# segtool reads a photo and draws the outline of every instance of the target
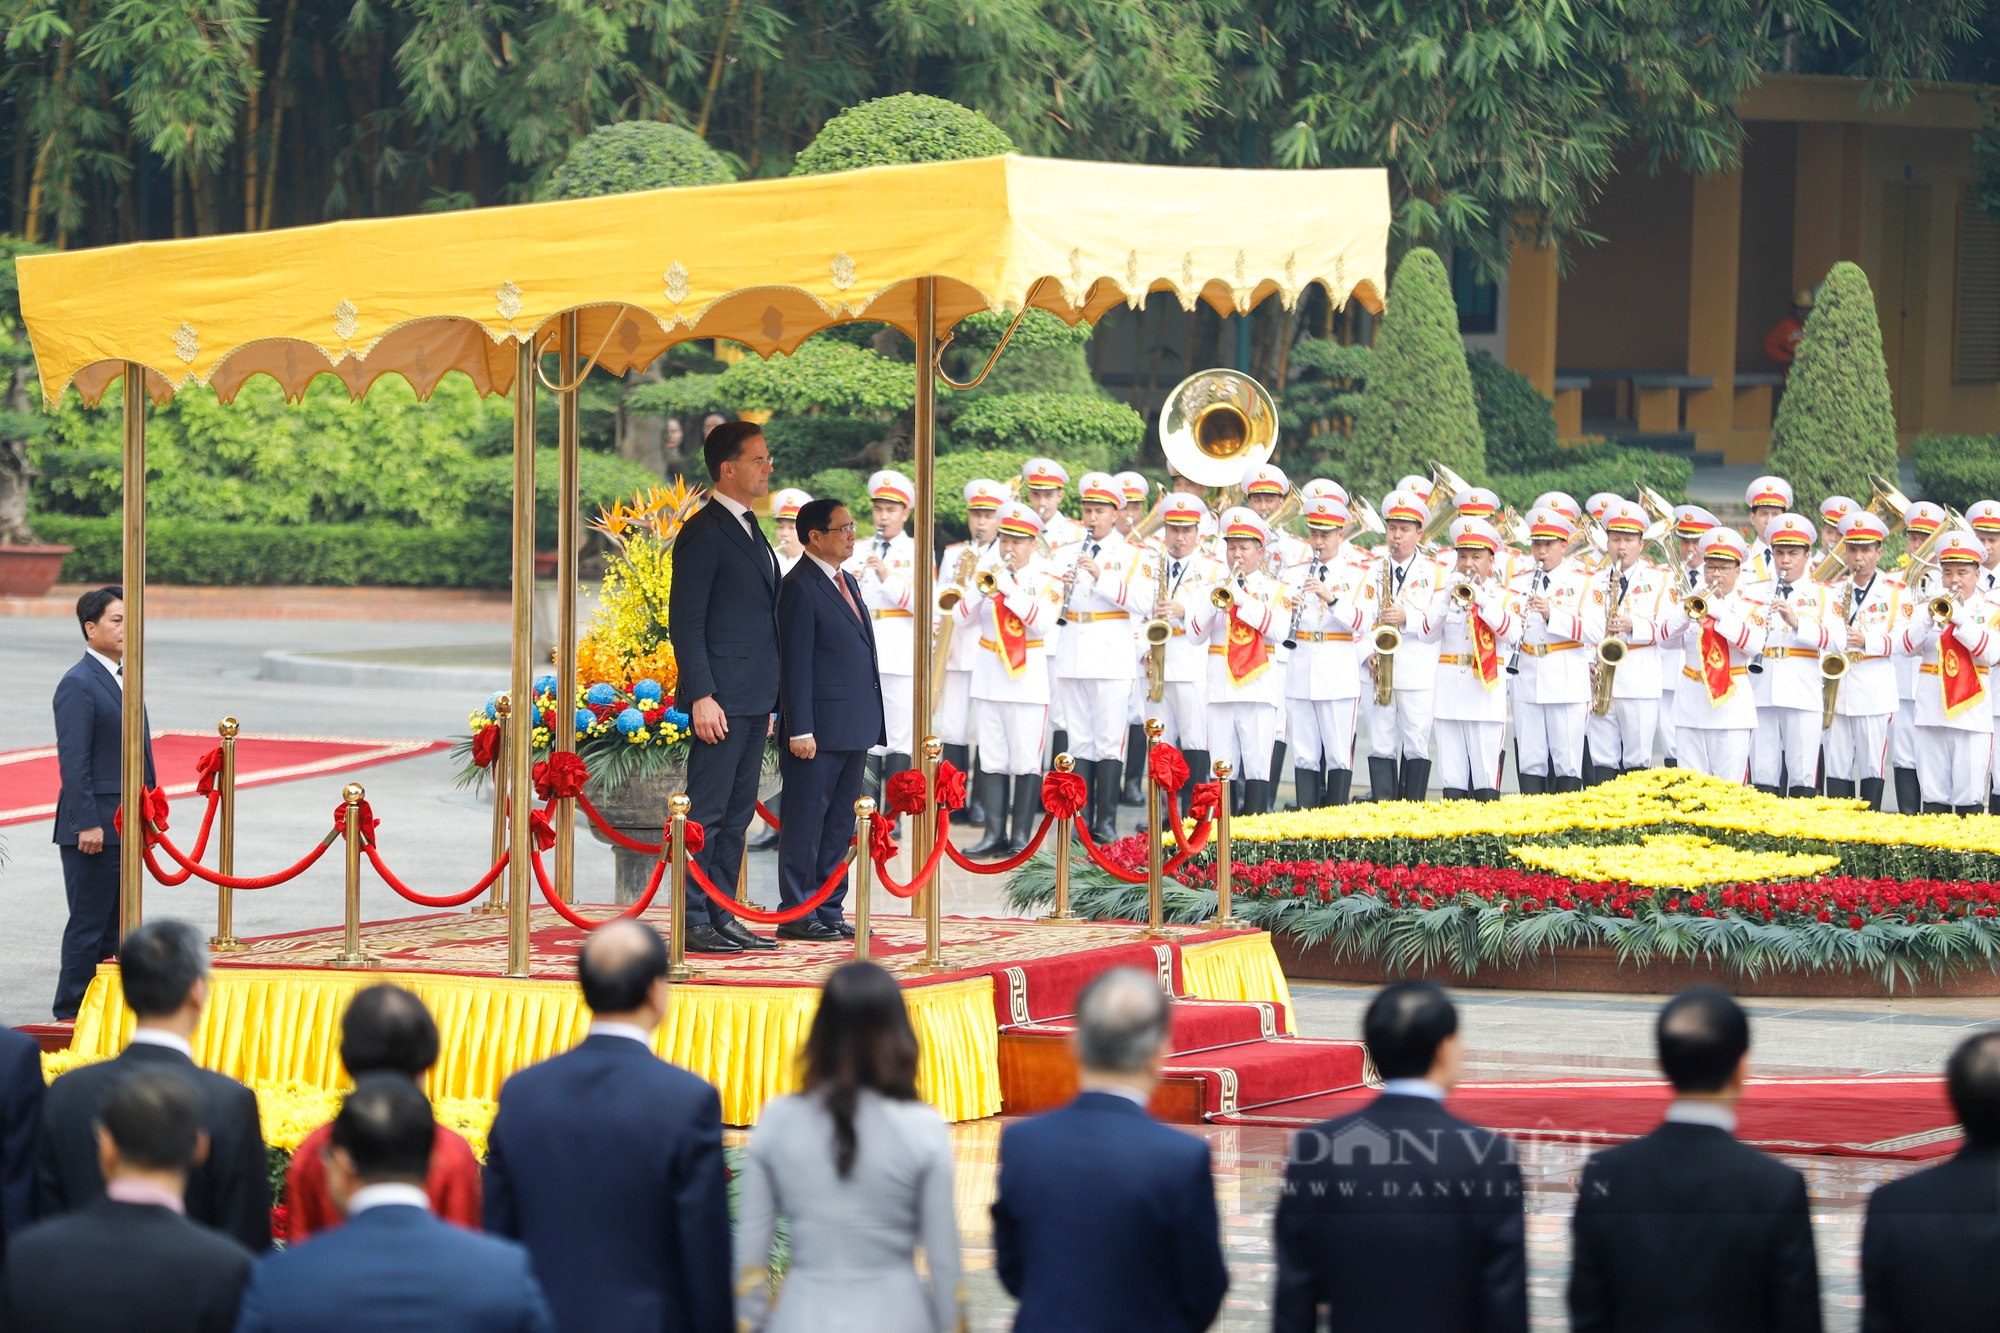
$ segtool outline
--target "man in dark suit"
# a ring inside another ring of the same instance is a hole
[[[1169,1027],[1168,1009],[1156,978],[1125,967],[1104,972],[1079,994],[1077,1052],[1081,1092],[1068,1107],[1010,1125],[1001,1139],[998,1192],[992,1208],[997,1271],[1006,1289],[1020,1300],[1014,1333],[1078,1329],[1107,1333],[1201,1333],[1218,1313],[1227,1287],[1207,1142],[1156,1122],[1145,1109],[1159,1075]]]
[[[703,826],[706,842],[694,858],[711,882],[724,890],[735,884],[756,799],[766,740],[779,691],[778,572],[777,558],[749,506],[769,491],[770,454],[758,425],[730,421],[714,427],[704,441],[704,457],[713,486],[710,502],[686,520],[675,539],[668,622],[678,669],[677,701],[689,712],[694,733],[688,765],[689,816]],[[711,910],[707,896],[690,876],[686,892],[687,952],[731,954],[777,946],[748,930],[723,908]]]
[[[855,522],[838,500],[818,499],[801,506],[795,528],[805,551],[782,584],[779,602],[781,690],[778,722],[786,812],[780,834],[780,897],[785,909],[804,901],[819,889],[842,862],[855,830],[854,803],[861,790],[869,747],[886,743],[884,710],[872,622],[863,612],[859,585],[841,566],[854,552]],[[780,938],[831,941],[855,936],[842,911],[847,888],[844,882],[813,916],[778,928]]]
[[[230,1078],[196,1066],[190,1045],[209,993],[207,947],[200,931],[185,922],[163,919],[146,923],[127,937],[119,962],[125,1000],[137,1019],[130,1046],[116,1059],[78,1067],[54,1081],[45,1098],[37,1151],[37,1213],[45,1217],[89,1206],[105,1194],[94,1127],[107,1100],[122,1081],[141,1071],[161,1071],[181,1077],[200,1097],[208,1152],[190,1174],[185,1199],[188,1218],[231,1235],[254,1253],[270,1248],[270,1200],[268,1170],[255,1093]]]
[[[1786,1333],[1817,1333],[1822,1324],[1808,1194],[1801,1174],[1733,1138],[1735,1112],[1746,1078],[1750,1037],[1747,1015],[1720,989],[1697,988],[1678,995],[1661,1009],[1656,1028],[1659,1059],[1676,1095],[1663,1123],[1648,1136],[1595,1154],[1583,1169],[1573,1221],[1573,1261],[1568,1294],[1573,1330],[1580,1333],[1721,1329]]]
[[[0,1265],[4,1265],[6,1248],[10,1238],[29,1224],[34,1218],[34,1172],[35,1150],[45,1090],[38,1042],[13,1028],[0,1027]]]
[[[1442,989],[1429,982],[1399,982],[1378,993],[1364,1016],[1364,1038],[1373,1063],[1385,1080],[1380,1095],[1362,1111],[1302,1131],[1294,1140],[1275,1224],[1278,1269],[1273,1326],[1277,1333],[1308,1333],[1323,1326],[1320,1311],[1332,1309],[1334,1327],[1359,1333],[1523,1333],[1527,1327],[1525,1239],[1521,1177],[1513,1143],[1449,1114],[1442,1102],[1460,1076],[1464,1056],[1454,1007]]]
[[[61,948],[61,971],[52,1010],[57,1020],[73,1020],[100,960],[116,955],[119,935],[120,837],[114,823],[120,804],[122,781],[123,650],[125,639],[125,616],[122,588],[110,585],[84,594],[78,599],[77,614],[86,643],[86,655],[62,677],[53,699],[60,783],[53,840],[60,848],[69,913]],[[146,785],[156,784],[149,733],[145,751]]]
[[[260,1261],[244,1296],[236,1333],[362,1333],[372,1330],[424,1329],[428,1333],[553,1333],[549,1310],[526,1253],[516,1244],[457,1228],[431,1215],[425,1184],[436,1129],[429,1102],[415,1083],[395,1073],[364,1076],[345,1098],[331,1129],[326,1181],[346,1224]]]
[[[1863,1333],[1987,1333],[2000,1313],[2000,1030],[1987,1030],[1967,1039],[1954,1052],[1947,1064],[1947,1087],[1965,1135],[1965,1145],[1951,1160],[1877,1188],[1870,1198],[1862,1243]]]
[[[488,1142],[485,1184],[486,1227],[526,1244],[561,1333],[732,1333],[730,1221],[717,1089],[655,1056],[650,1042],[668,1004],[666,947],[650,926],[626,919],[592,931],[579,956],[579,983],[594,1017],[589,1036],[575,1049],[512,1075],[503,1085]]]
[[[123,1079],[104,1102],[94,1138],[106,1194],[85,1208],[40,1222],[15,1238],[10,1251],[0,1325],[13,1333],[231,1333],[252,1257],[232,1239],[185,1219],[183,1198],[191,1169],[207,1150],[201,1098],[185,1080],[165,1071],[147,1070]]]

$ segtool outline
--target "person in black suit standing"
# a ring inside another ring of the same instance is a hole
[[[95,1129],[103,1107],[122,1081],[142,1071],[164,1072],[182,1078],[200,1097],[207,1154],[190,1172],[185,1199],[187,1217],[232,1236],[252,1252],[266,1251],[271,1244],[269,1170],[255,1094],[248,1087],[194,1064],[191,1043],[209,993],[207,947],[200,931],[185,922],[163,919],[146,923],[127,937],[119,962],[125,999],[137,1019],[130,1046],[117,1058],[72,1069],[48,1087],[37,1148],[37,1211],[42,1218],[87,1207],[105,1195]]]
[[[1733,999],[1716,988],[1697,988],[1681,993],[1661,1009],[1656,1028],[1659,1060],[1676,1096],[1662,1124],[1648,1136],[1596,1153],[1586,1165],[1578,1187],[1568,1299],[1574,1333],[1723,1329],[1781,1333],[1816,1333],[1822,1325],[1817,1270],[1806,1184],[1799,1173],[1733,1138],[1735,1112],[1746,1078],[1750,1037],[1747,1015]]]
[[[1863,1333],[1987,1333],[2000,1317],[2000,1030],[1986,1030],[1967,1039],[1954,1051],[1947,1064],[1947,1087],[1965,1136],[1965,1146],[1946,1162],[1878,1187],[1870,1197],[1862,1242]]]
[[[488,1141],[484,1204],[486,1230],[525,1243],[560,1333],[733,1333],[731,1230],[718,1092],[711,1084],[656,1057],[651,1042],[668,1004],[666,947],[655,930],[641,922],[621,919],[592,931],[579,955],[577,976],[593,1019],[587,1038],[573,1050],[513,1074],[503,1085]]]
[[[1366,1049],[1384,1080],[1380,1095],[1362,1111],[1321,1124],[1295,1136],[1276,1217],[1277,1283],[1274,1299],[1274,1333],[1314,1333],[1330,1308],[1334,1327],[1354,1333],[1525,1333],[1528,1321],[1523,1197],[1515,1144],[1447,1112],[1442,1102],[1461,1076],[1463,1053],[1455,1008],[1440,986],[1410,980],[1386,987],[1371,1003],[1363,1020]]]
[[[34,1156],[45,1090],[38,1042],[13,1028],[0,1027],[0,1265],[4,1265],[6,1248],[10,1238],[28,1225],[34,1218]]]
[[[57,1021],[74,1019],[99,962],[117,954],[120,923],[120,838],[114,821],[120,806],[122,783],[123,651],[125,640],[125,615],[122,588],[109,585],[81,595],[76,608],[87,653],[60,680],[53,701],[60,784],[53,839],[60,849],[69,914],[61,947],[61,970],[52,1010]],[[156,783],[149,727],[145,751],[146,786]]]
[[[855,832],[854,803],[861,790],[869,747],[886,743],[884,708],[872,622],[863,610],[858,582],[841,568],[854,550],[856,525],[849,511],[838,500],[818,499],[803,505],[795,525],[804,553],[782,583],[779,604],[781,658],[779,728],[786,814],[780,834],[780,897],[785,909],[809,899],[841,863]],[[853,938],[855,931],[842,914],[847,886],[843,883],[812,917],[778,927],[779,937],[819,941]]]
[[[768,446],[756,423],[727,422],[708,431],[703,454],[713,485],[710,501],[685,521],[674,541],[668,626],[678,669],[677,699],[690,715],[694,734],[688,765],[689,817],[702,825],[706,841],[694,858],[711,882],[724,890],[735,884],[756,800],[767,735],[779,692],[778,567],[776,556],[749,506],[768,492],[772,466]],[[747,930],[723,908],[711,911],[707,896],[690,876],[686,893],[687,953],[728,954],[776,947],[774,942]]]
[[[146,1070],[124,1078],[102,1103],[94,1144],[106,1193],[87,1207],[34,1225],[15,1238],[6,1272],[4,1310],[0,1322],[11,1333],[231,1333],[253,1258],[237,1241],[186,1219],[183,1198],[191,1171],[209,1147],[202,1129],[203,1100],[187,1081],[163,1070]]]

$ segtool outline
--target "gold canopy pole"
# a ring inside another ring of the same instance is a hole
[[[142,923],[145,832],[142,823],[146,737],[143,685],[146,546],[146,433],[145,367],[128,360],[123,374],[123,582],[125,621],[125,648],[122,656],[120,904],[120,941]]]
[[[514,386],[514,430],[511,699],[528,703],[507,732],[505,761],[509,779],[508,952],[506,976],[529,976],[529,902],[535,883],[531,857],[534,853],[531,820],[533,790],[532,767],[534,716],[532,669],[532,600],[534,584],[535,414],[537,355],[532,337],[518,342]]]
[[[558,428],[559,472],[557,534],[557,688],[552,750],[574,753],[576,700],[577,526],[580,503],[579,489],[580,384],[578,349],[578,317],[573,311],[562,317],[562,349],[558,363],[560,384]],[[554,879],[557,896],[564,902],[574,902],[575,800],[566,798],[555,802],[556,866]]]
[[[914,411],[915,581],[913,605],[917,610],[917,630],[914,634],[911,741],[914,749],[931,735],[932,632],[931,617],[934,606],[934,573],[936,364],[939,351],[936,334],[936,278],[918,279],[915,364],[917,376]],[[927,791],[924,811],[913,820],[911,844],[912,868],[927,864],[935,833],[934,792]],[[912,915],[933,915],[927,897],[941,892],[941,872],[911,900]]]

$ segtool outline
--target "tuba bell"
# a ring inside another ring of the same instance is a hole
[[[1275,451],[1279,430],[1276,404],[1271,394],[1248,374],[1217,367],[1188,376],[1169,393],[1162,409],[1160,435],[1164,455],[1174,472],[1201,486],[1220,487],[1237,485],[1248,467],[1267,461]]]
[[[1874,515],[1888,527],[1891,535],[1905,526],[1907,511],[1912,503],[1894,483],[1879,475],[1870,473],[1868,479],[1874,492],[1864,507],[1865,511]]]

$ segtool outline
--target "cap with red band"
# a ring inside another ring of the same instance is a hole
[[[1052,459],[1044,458],[1032,458],[1023,465],[1022,478],[1025,486],[1032,489],[1053,489],[1060,490],[1066,487],[1069,481],[1069,474],[1061,464]]]
[[[1043,523],[1040,517],[1032,508],[1018,501],[1008,501],[999,511],[999,531],[1001,535],[1026,538],[1034,538],[1040,536],[1043,530]]]
[[[1418,494],[1407,490],[1399,489],[1389,493],[1382,504],[1382,516],[1385,522],[1401,521],[1422,525],[1429,519],[1428,507]]]
[[[1729,528],[1717,527],[1705,533],[1701,539],[1699,550],[1703,560],[1713,559],[1729,561],[1740,565],[1747,559],[1748,551],[1741,535]]]
[[[1124,491],[1113,476],[1102,472],[1087,472],[1078,481],[1080,502],[1106,505],[1114,508],[1121,507],[1124,502]]]
[[[1764,534],[1766,542],[1774,547],[1785,546],[1808,548],[1813,546],[1817,538],[1817,530],[1810,520],[1796,513],[1784,513],[1771,520]]]
[[[872,474],[869,480],[868,489],[871,500],[890,502],[908,507],[914,502],[914,484],[908,477],[898,471],[885,469]]]
[[[1006,488],[997,481],[982,478],[969,481],[962,490],[968,510],[996,511],[1008,498]]]
[[[1253,511],[1243,507],[1236,507],[1225,511],[1220,520],[1224,540],[1253,540],[1262,544],[1269,542],[1270,530],[1261,518]]]
[[[1166,498],[1162,516],[1165,524],[1175,526],[1196,526],[1208,517],[1208,509],[1203,500],[1197,496],[1183,492],[1174,492]]]
[[[774,519],[783,520],[795,520],[800,510],[812,498],[806,491],[796,488],[783,488],[771,495],[771,512]]]
[[[1330,530],[1343,528],[1348,523],[1349,509],[1342,500],[1332,495],[1319,495],[1306,500],[1304,507],[1304,517],[1309,528],[1320,530]]]
[[[1528,516],[1530,540],[1539,541],[1547,540],[1567,543],[1574,536],[1575,526],[1572,520],[1553,508],[1542,507],[1532,510]]]
[[[1643,508],[1634,502],[1616,497],[1612,504],[1608,506],[1601,517],[1602,524],[1607,534],[1633,535],[1644,536],[1648,527],[1647,515]]]

